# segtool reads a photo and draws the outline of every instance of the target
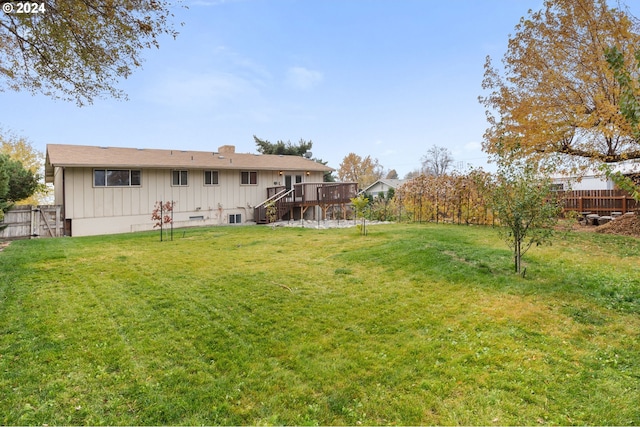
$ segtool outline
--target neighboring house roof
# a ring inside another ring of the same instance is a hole
[[[405,182],[408,180],[400,179],[380,179],[375,182],[364,189],[363,188],[362,192],[365,193],[370,189],[375,186],[381,183],[386,185],[389,187],[396,189]]]
[[[48,144],[46,153],[45,174],[48,179],[53,177],[54,167],[92,167],[151,168],[200,168],[221,169],[313,171],[329,172],[335,169],[301,156],[285,155],[268,155],[235,153],[234,146],[223,146],[217,151],[206,152],[200,151],[106,147],[54,144]]]

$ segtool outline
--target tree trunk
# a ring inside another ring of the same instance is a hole
[[[521,268],[521,241],[518,237],[514,237],[514,257],[515,269],[515,273],[520,274]]]

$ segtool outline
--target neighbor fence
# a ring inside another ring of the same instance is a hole
[[[398,212],[396,218],[418,222],[427,221],[472,224],[493,224],[495,220],[493,211],[491,207],[491,197],[492,187],[481,182],[462,181],[462,185],[452,180],[443,180],[432,185],[439,178],[430,178],[429,183],[425,177],[424,184],[418,180],[411,184],[413,188],[405,184],[396,191],[395,200]],[[616,211],[621,214],[637,211],[640,207],[640,203],[636,202],[630,194],[623,190],[574,190],[570,191],[555,191],[551,194],[558,202],[562,208],[563,217],[570,212],[597,214],[601,216],[615,216]]]
[[[64,226],[64,219],[62,213],[62,206],[58,205],[43,205],[39,206],[25,205],[19,205],[5,213],[4,221],[0,221],[0,226],[5,226],[0,232],[0,240],[5,240],[40,237],[59,237],[65,235]]]
[[[602,215],[610,215],[614,212],[626,213],[634,211],[640,208],[640,205],[633,199],[629,193],[623,190],[575,190],[571,191],[558,191],[557,195],[562,204],[564,212],[574,211],[579,213],[586,212]]]

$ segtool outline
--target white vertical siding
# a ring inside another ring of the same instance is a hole
[[[284,184],[284,176],[280,176],[278,171],[258,171],[257,185],[241,185],[241,170],[218,170],[218,185],[204,185],[204,169],[189,169],[188,186],[172,186],[172,169],[146,169],[142,170],[140,187],[93,187],[93,168],[66,168],[64,183],[66,218],[72,219],[73,235],[100,234],[152,229],[151,215],[156,201],[175,201],[174,218],[175,224],[188,222],[195,217],[202,217],[205,224],[227,224],[228,214],[242,214],[243,222],[253,220],[253,207],[266,199],[268,187]],[[305,182],[321,182],[323,174],[319,172],[314,172],[307,176],[305,171],[286,171],[287,174],[302,175]],[[61,185],[56,185],[56,203],[62,202]],[[58,170],[56,184],[63,184]]]
[[[56,167],[54,170],[54,204],[59,205],[63,205],[64,201],[64,190],[63,181],[64,169],[60,167]]]

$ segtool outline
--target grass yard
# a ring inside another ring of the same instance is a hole
[[[329,425],[429,424],[500,425],[571,424],[640,425],[640,239],[576,232],[556,237],[552,246],[534,248],[525,256],[526,278],[513,275],[511,253],[492,228],[426,224],[370,226],[368,236],[359,236],[355,229],[325,230],[258,227],[233,227],[178,230],[174,242],[159,242],[158,232],[99,237],[50,239],[14,242],[0,254],[0,424],[130,425],[265,424]]]

